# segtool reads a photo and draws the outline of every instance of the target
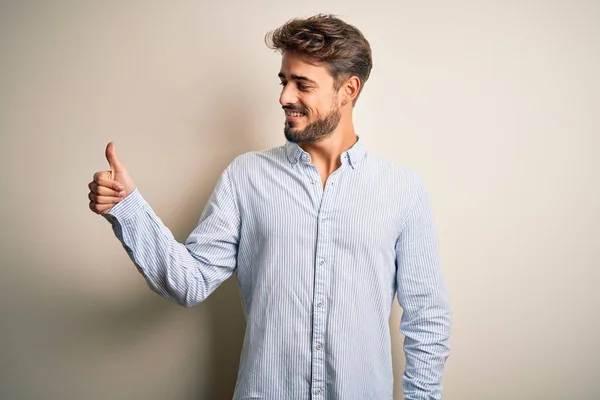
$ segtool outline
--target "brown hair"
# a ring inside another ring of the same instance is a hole
[[[280,27],[266,34],[265,41],[268,47],[274,50],[278,50],[282,54],[289,51],[296,52],[312,61],[325,64],[334,79],[335,90],[339,89],[344,80],[352,76],[357,76],[361,84],[359,94],[369,77],[372,66],[372,57],[370,44],[359,30],[355,27],[330,14],[319,14],[314,16],[302,19],[297,18],[290,20]]]

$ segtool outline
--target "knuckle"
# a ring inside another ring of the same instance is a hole
[[[104,188],[102,189],[109,187],[110,183],[110,182],[103,178],[100,178],[97,182],[98,189],[99,188]]]
[[[98,183],[103,180],[107,179],[109,176],[109,172],[105,171],[99,171],[94,174],[94,181]]]

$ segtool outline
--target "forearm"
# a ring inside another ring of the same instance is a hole
[[[406,370],[403,378],[406,400],[438,400],[442,398],[442,380],[445,362],[449,355],[449,340],[451,320],[451,313],[446,289],[443,277],[441,261],[432,209],[422,181],[419,177],[416,182],[415,199],[396,247],[398,267],[397,280],[397,293],[399,302],[403,309],[401,329],[405,336]]]
[[[402,330],[405,336],[405,341],[404,345],[406,361],[406,367],[403,379],[404,392],[407,400],[438,400],[442,398],[442,381],[445,362],[449,355],[448,341],[450,333],[450,312],[447,302],[441,300],[439,304],[423,310],[412,315],[408,314],[403,315]]]
[[[202,263],[193,256],[185,245],[176,241],[171,232],[154,212],[136,188],[128,197],[118,204],[104,217],[111,222],[115,234],[127,252],[130,258],[143,276],[152,290],[162,296],[186,307],[197,304],[205,299],[208,293],[207,280],[202,274]]]

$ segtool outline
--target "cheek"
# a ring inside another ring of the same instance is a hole
[[[333,111],[337,105],[335,97],[329,97],[315,101],[312,105],[311,111],[313,111],[313,115],[318,118],[323,118]]]
[[[319,101],[309,94],[306,94],[298,99],[298,103],[308,112],[308,116],[313,118],[318,116],[321,110],[320,109],[321,105]]]
[[[299,103],[308,111],[308,117],[311,119],[318,119],[322,118],[327,115],[332,109],[334,99],[333,96],[325,95],[318,95],[315,93],[307,93],[298,99]]]
[[[318,106],[314,107],[313,114],[312,114],[315,118],[319,119],[323,118],[328,115],[331,109],[331,107],[327,105],[323,104],[319,104]]]
[[[309,112],[309,117],[314,119],[318,119],[327,114],[327,109],[323,104],[317,103],[314,103],[310,104],[306,104],[305,106],[306,108]]]

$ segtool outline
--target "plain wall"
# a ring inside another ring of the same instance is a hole
[[[323,12],[336,14],[360,28],[372,44],[375,66],[355,109],[356,128],[370,150],[415,169],[424,176],[434,206],[453,314],[451,349],[444,380],[445,399],[600,399],[600,203],[598,151],[600,147],[600,3],[596,1],[326,1],[310,0],[293,3],[281,1],[10,1],[0,2],[0,399],[231,399],[245,324],[234,279],[227,281],[205,303],[188,310],[151,293],[103,218],[88,210],[87,185],[95,171],[107,169],[103,148],[111,140],[145,197],[181,242],[192,231],[222,169],[238,154],[283,144],[283,114],[278,103],[280,56],[266,48],[263,35],[291,18]],[[402,338],[399,332],[400,308],[396,306],[391,317],[397,400],[401,398]]]

